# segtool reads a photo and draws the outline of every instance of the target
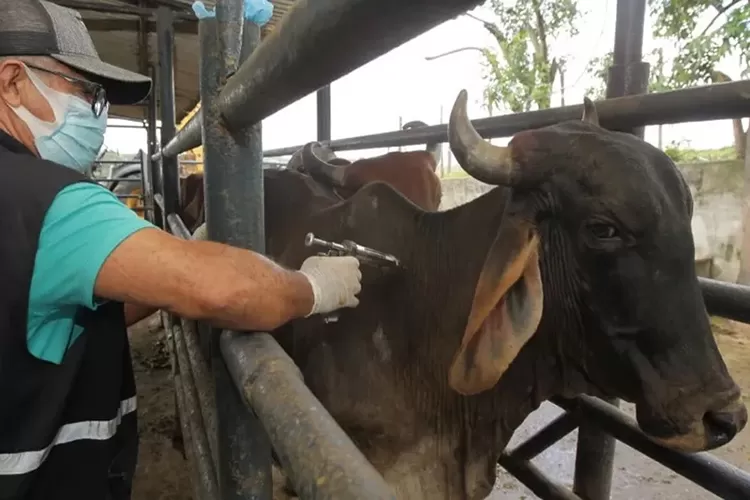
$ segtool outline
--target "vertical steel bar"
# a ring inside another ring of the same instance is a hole
[[[170,8],[162,6],[157,9],[157,36],[159,51],[159,84],[161,120],[161,145],[162,149],[174,136],[176,131],[175,112],[174,63],[174,13]],[[163,227],[167,228],[166,216],[171,213],[177,213],[179,206],[179,181],[178,162],[176,157],[161,158],[164,205],[164,212],[162,216]]]
[[[156,66],[152,64],[149,69],[154,86],[148,101],[148,128],[147,132],[148,144],[148,157],[146,161],[147,168],[148,182],[150,186],[150,191],[145,194],[146,198],[153,207],[151,214],[150,222],[162,227],[163,216],[160,208],[154,200],[154,193],[161,192],[160,187],[161,185],[159,171],[161,167],[161,161],[155,161],[152,159],[157,149],[157,93],[160,86],[157,76]]]
[[[642,94],[648,92],[648,81],[649,69],[648,64],[642,61],[642,50],[646,0],[618,0],[617,7],[613,65],[609,70],[606,97],[611,98],[635,94]],[[573,492],[585,500],[605,500],[610,498],[616,443],[616,439],[593,424],[584,420],[579,427]],[[643,138],[644,127],[622,130]],[[605,401],[619,408],[619,399],[609,399]]]
[[[235,71],[242,57],[247,57],[260,42],[260,27],[244,21],[242,0],[219,0],[216,7],[216,18],[200,20],[199,29],[201,48],[201,63],[200,86],[202,107],[201,128],[204,150],[204,181],[208,239],[263,252],[265,239],[264,228],[261,128],[260,123],[244,129],[230,131],[225,128],[217,106],[217,98],[229,75]],[[219,488],[222,500],[238,500],[242,499],[267,500],[272,499],[271,464],[271,448],[266,433],[255,415],[248,410],[240,394],[234,385],[221,355],[218,331],[212,334],[211,357],[217,409],[216,414]]]
[[[331,86],[327,85],[317,91],[317,139],[319,142],[331,140]]]

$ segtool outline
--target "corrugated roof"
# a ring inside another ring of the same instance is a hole
[[[175,64],[174,68],[176,107],[176,120],[179,124],[199,100],[199,44],[197,32],[197,21],[191,13],[192,0],[52,0],[56,3],[78,9],[90,31],[101,58],[107,62],[137,72],[148,74],[148,65],[158,62],[158,50],[155,31],[155,16],[151,17],[147,24],[148,34],[148,53],[142,56],[139,51],[141,37],[139,14],[162,5],[170,6],[177,12],[188,14],[175,23]],[[263,37],[270,33],[297,0],[270,0],[274,7],[273,17],[263,28],[261,32]],[[147,111],[145,106],[112,107],[110,114],[114,116],[138,119],[146,119]],[[108,6],[121,11],[116,13],[100,11]],[[208,7],[215,5],[215,0],[203,0]]]

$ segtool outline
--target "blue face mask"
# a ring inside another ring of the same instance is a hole
[[[107,110],[105,109],[98,118],[94,115],[90,104],[79,97],[50,88],[27,66],[26,71],[31,81],[40,93],[47,100],[55,115],[55,120],[51,122],[43,121],[23,107],[11,108],[29,128],[35,139],[35,144],[41,158],[61,164],[83,173],[88,172],[102,146],[107,123]]]

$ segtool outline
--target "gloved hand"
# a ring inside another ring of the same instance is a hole
[[[361,280],[362,276],[359,267],[359,262],[355,257],[347,256],[311,256],[304,261],[299,271],[307,278],[311,285],[314,295],[314,304],[308,316],[315,314],[325,314],[344,307],[354,308],[359,304],[359,300],[356,296],[361,290]]]

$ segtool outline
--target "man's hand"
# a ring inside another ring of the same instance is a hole
[[[314,302],[312,309],[308,315],[328,313],[343,307],[355,307],[360,303],[356,296],[361,290],[361,280],[362,276],[359,267],[359,261],[355,258],[350,256],[336,257],[313,256],[306,259],[299,270],[309,281],[313,290]]]

